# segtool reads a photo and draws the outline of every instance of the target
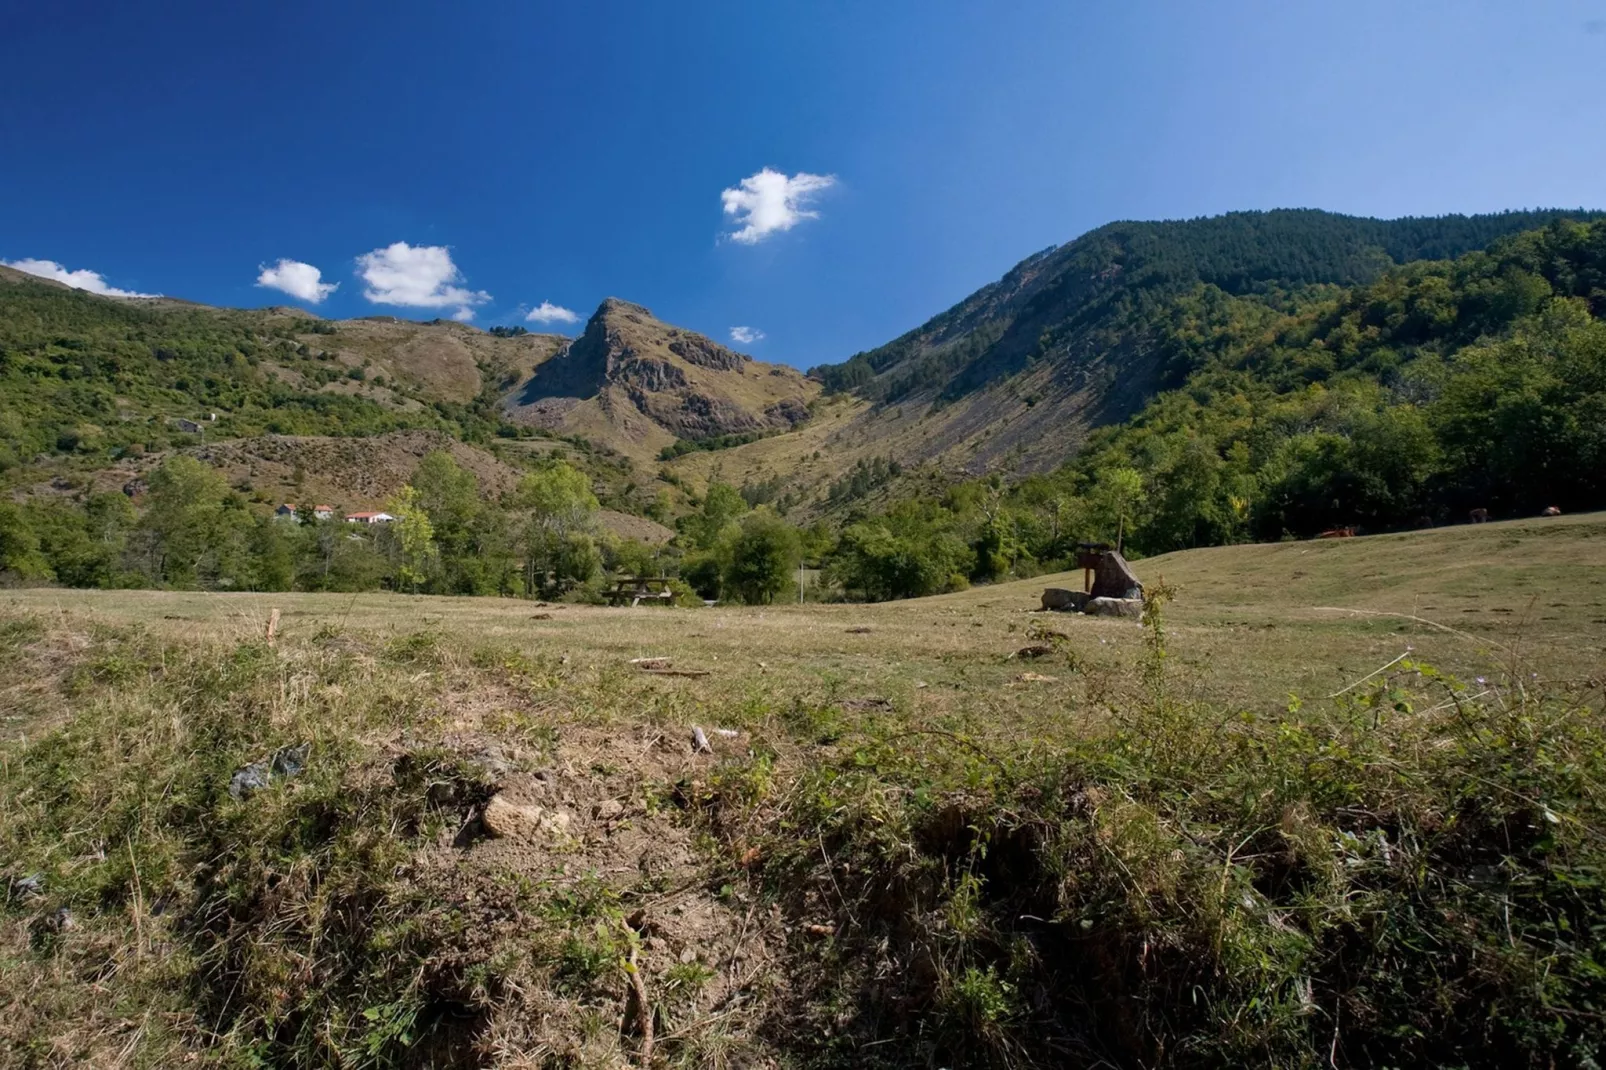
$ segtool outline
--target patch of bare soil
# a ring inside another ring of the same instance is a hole
[[[434,901],[454,906],[462,930],[447,960],[431,967],[460,974],[517,946],[540,945],[525,975],[508,986],[485,1021],[477,1044],[499,1065],[529,1065],[551,1055],[589,1065],[634,1060],[644,1037],[631,979],[621,960],[634,947],[635,965],[647,993],[659,1052],[694,1050],[717,1034],[720,1049],[730,1054],[759,1051],[757,1011],[781,986],[776,963],[784,945],[779,916],[760,909],[742,893],[711,887],[705,858],[698,855],[693,817],[674,803],[673,785],[695,782],[745,742],[718,735],[716,754],[695,755],[683,735],[642,728],[610,730],[565,726],[554,744],[537,749],[515,746],[471,728],[444,738],[440,744],[484,772],[490,796],[417,856],[406,878]],[[588,975],[583,961],[588,954],[598,958]]]

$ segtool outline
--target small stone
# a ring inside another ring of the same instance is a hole
[[[549,810],[534,804],[512,799],[499,792],[488,802],[482,815],[482,820],[487,830],[494,836],[502,838],[532,838],[565,834],[568,830],[571,818],[566,812]]]
[[[698,960],[698,952],[693,948],[689,946],[682,950],[679,956],[679,962],[683,964],[689,964]]]
[[[593,816],[604,821],[617,819],[624,811],[624,804],[616,799],[606,799],[596,804],[593,808]]]
[[[229,793],[235,800],[243,800],[255,792],[266,787],[269,779],[269,762],[264,761],[249,764],[236,771],[230,779]]]

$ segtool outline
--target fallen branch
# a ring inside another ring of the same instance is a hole
[[[641,671],[651,675],[694,678],[707,676],[712,673],[708,670],[674,669],[669,668],[645,668]]]
[[[653,1016],[644,981],[637,963],[638,948],[632,947],[625,969],[630,980],[635,997],[638,1029],[642,1037],[638,1058],[641,1066],[650,1067],[654,1043]]]

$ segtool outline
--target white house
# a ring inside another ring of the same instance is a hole
[[[314,505],[313,514],[315,519],[320,520],[330,520],[334,515],[334,511],[332,506],[322,504]]]
[[[357,512],[347,514],[345,520],[349,523],[353,523],[371,525],[389,523],[395,519],[392,515],[384,512]]]

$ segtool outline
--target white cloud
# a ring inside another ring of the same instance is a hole
[[[442,308],[454,305],[459,307],[453,318],[472,317],[472,307],[492,300],[490,293],[469,290],[460,285],[464,280],[445,246],[411,246],[403,241],[357,257],[358,273],[367,285],[363,296],[372,303],[409,307]]]
[[[471,307],[461,307],[451,314],[452,319],[459,322],[469,322],[473,320],[475,316],[475,312]]]
[[[107,284],[100,273],[85,269],[71,271],[55,261],[26,258],[14,261],[0,261],[4,265],[29,274],[59,282],[71,287],[104,296],[130,298],[140,297],[147,298],[162,296],[158,294],[142,293],[120,289]]]
[[[729,332],[731,340],[739,344],[747,345],[763,340],[766,336],[762,330],[747,326],[732,326]]]
[[[544,301],[538,306],[529,312],[524,318],[528,321],[546,324],[557,323],[573,324],[578,322],[580,317],[573,311],[567,308],[555,305],[548,301]]]
[[[313,304],[319,304],[338,288],[338,283],[322,283],[320,269],[307,263],[281,258],[274,266],[260,265],[260,273],[255,284],[259,287],[276,289],[300,300]]]
[[[742,180],[738,187],[722,190],[723,213],[732,217],[739,228],[730,234],[732,240],[745,244],[754,244],[774,233],[788,230],[803,220],[817,218],[819,214],[806,208],[813,195],[834,185],[836,177],[801,173],[789,177],[768,167]]]

